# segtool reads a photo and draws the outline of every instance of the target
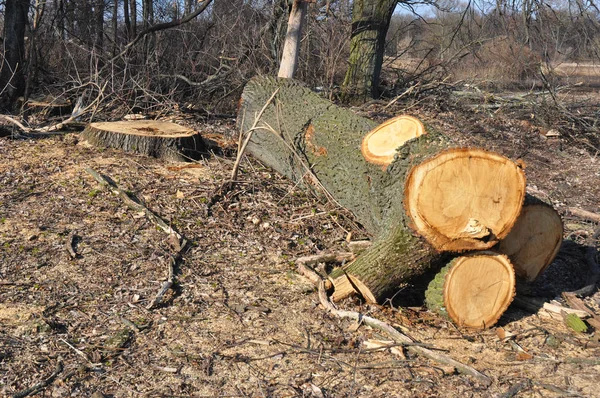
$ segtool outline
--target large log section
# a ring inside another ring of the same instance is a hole
[[[413,131],[409,136],[417,136],[403,145],[391,123],[383,123],[381,134],[368,134],[372,142],[363,143],[363,137],[377,128],[377,124],[323,99],[298,82],[288,79],[279,80],[267,77],[256,77],[248,83],[242,95],[238,117],[238,128],[247,135],[256,124],[247,148],[255,157],[289,178],[325,190],[330,198],[351,211],[375,238],[374,244],[344,269],[331,274],[338,299],[343,291],[357,289],[370,302],[380,301],[403,281],[421,274],[437,262],[440,250],[480,250],[490,248],[508,233],[520,212],[525,192],[524,174],[516,164],[496,154],[476,149],[447,150],[451,145],[448,138],[430,128],[423,129],[415,118],[398,119],[396,124]],[[395,157],[381,162],[381,157],[389,156],[381,135],[390,135],[390,145],[397,149]],[[409,200],[405,202],[405,183],[412,168],[409,180]],[[258,124],[254,119],[267,104]],[[408,216],[403,205],[409,207]],[[380,153],[371,156],[371,150]]]

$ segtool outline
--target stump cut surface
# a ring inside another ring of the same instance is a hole
[[[372,163],[384,166],[389,165],[394,159],[397,149],[410,140],[426,133],[424,126],[419,120],[411,116],[402,115],[385,122],[378,126],[367,134],[362,140],[361,149],[363,155],[366,161]]]
[[[506,256],[491,252],[482,252],[473,255],[460,257],[454,260],[446,276],[443,291],[444,305],[449,317],[459,326],[482,329],[487,328],[495,324],[513,300],[515,293],[515,275],[512,265]]]
[[[413,223],[414,229],[428,241],[436,250],[445,251],[485,250],[491,247],[508,234],[518,217],[525,197],[525,176],[523,170],[512,161],[498,154],[479,149],[450,149],[439,154],[414,167],[407,178],[405,190],[405,208]]]
[[[147,120],[134,120],[130,121],[106,122],[90,123],[81,134],[90,144],[101,147],[109,147],[169,160],[182,161],[200,158],[201,154],[205,149],[204,141],[198,133],[191,129],[171,122]]]
[[[173,138],[188,137],[197,133],[193,130],[188,128],[171,122],[147,120],[134,120],[130,121],[104,122],[91,123],[88,127],[98,130],[116,133],[143,136],[149,136],[169,138]]]

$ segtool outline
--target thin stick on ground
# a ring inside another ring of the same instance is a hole
[[[128,207],[136,211],[145,213],[146,217],[159,228],[169,235],[175,235],[180,242],[182,238],[181,235],[160,217],[144,206],[138,198],[128,193],[124,190],[117,186],[114,182],[110,181],[91,168],[85,168],[86,172],[92,176],[97,182],[111,190],[114,193],[120,196]]]
[[[600,223],[600,214],[598,214],[578,208],[574,207],[568,207],[567,209],[572,215],[591,221],[598,223]]]
[[[66,247],[66,249],[73,260],[77,258],[77,254],[74,249],[74,245],[75,235],[76,231],[71,231],[67,238]]]
[[[143,205],[135,195],[130,194],[120,188],[111,180],[106,178],[90,168],[84,169],[97,181],[102,185],[109,188],[113,192],[119,195],[129,207],[137,211],[144,212],[147,218],[151,221],[171,238],[169,243],[176,253],[171,255],[169,260],[167,280],[162,284],[161,288],[153,300],[148,305],[146,309],[150,310],[160,304],[167,291],[172,288],[175,283],[174,276],[177,265],[188,242],[176,231],[160,217]]]
[[[161,288],[151,303],[150,302],[146,308],[148,311],[159,305],[162,301],[163,297],[166,293],[172,287],[174,283],[174,279],[175,269],[184,249],[187,244],[187,240],[182,239],[179,250],[175,255],[171,255],[169,259],[168,273],[167,280],[162,284]]]
[[[318,292],[321,305],[329,312],[338,317],[342,318],[351,319],[379,330],[385,333],[396,343],[406,343],[410,344],[415,342],[411,338],[405,335],[386,323],[377,319],[352,311],[338,310],[329,299],[326,292],[325,283],[321,277],[303,263],[303,267],[299,267],[299,272],[312,281],[317,281]],[[408,345],[407,350],[425,357],[436,362],[453,367],[460,373],[471,376],[483,383],[487,385],[491,385],[491,379],[475,369],[467,365],[461,363],[445,355],[417,345]]]
[[[22,398],[39,393],[46,387],[52,383],[56,378],[63,370],[63,366],[62,359],[59,357],[56,367],[53,373],[49,376],[40,382],[31,387],[16,393],[12,395],[12,398]]]

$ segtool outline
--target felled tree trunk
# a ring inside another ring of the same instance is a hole
[[[170,122],[140,120],[135,121],[103,122],[89,124],[82,133],[83,138],[93,145],[101,147],[109,147],[174,161],[186,161],[192,159],[199,159],[206,148],[202,136],[193,130]]]
[[[247,148],[255,157],[287,177],[326,192],[328,197],[353,212],[357,218],[376,238],[371,248],[362,253],[349,265],[332,273],[331,278],[338,293],[358,290],[369,301],[380,301],[403,281],[420,274],[437,262],[439,251],[486,249],[491,247],[507,234],[519,214],[524,197],[525,183],[523,172],[516,164],[496,154],[477,149],[447,149],[450,145],[447,138],[410,117],[397,118],[380,126],[320,97],[296,81],[259,77],[250,81],[243,92],[238,117],[240,131],[252,134]]]

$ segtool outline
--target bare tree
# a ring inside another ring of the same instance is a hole
[[[302,37],[302,32],[306,17],[307,9],[307,1],[301,0],[294,0],[291,10],[289,19],[281,63],[279,68],[278,77],[285,78],[293,78],[298,65],[298,58],[300,46],[300,41]]]
[[[14,100],[25,91],[24,67],[25,55],[25,32],[28,21],[29,0],[7,0],[5,7],[4,34],[4,57],[0,74],[0,90],[2,90],[0,98],[0,106],[7,107],[13,104]]]
[[[135,0],[130,0],[130,4],[131,24],[131,29],[130,33],[131,37],[136,37],[137,33],[137,1]],[[129,0],[124,0],[127,1]]]

